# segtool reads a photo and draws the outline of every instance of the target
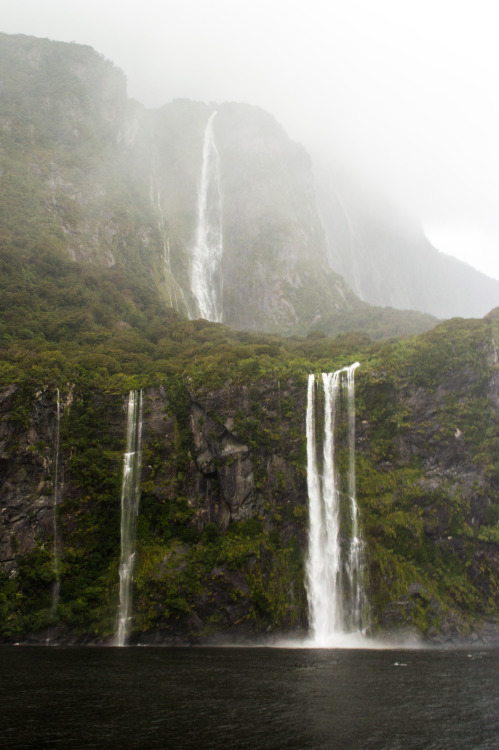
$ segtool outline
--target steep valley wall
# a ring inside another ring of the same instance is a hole
[[[200,642],[214,637],[234,639],[306,631],[308,622],[304,572],[307,544],[307,501],[305,429],[306,377],[300,374],[284,383],[269,377],[208,391],[185,378],[144,389],[143,459],[133,595],[132,641],[163,643]],[[356,458],[357,492],[368,562],[366,579],[371,633],[389,633],[409,627],[436,641],[458,642],[463,638],[494,639],[499,594],[497,521],[499,517],[497,421],[499,413],[497,350],[491,340],[480,346],[480,361],[464,361],[459,370],[442,368],[437,382],[427,354],[441,357],[449,337],[426,340],[424,351],[416,345],[404,365],[396,359],[397,344],[387,350],[384,369],[367,357],[358,370]],[[60,389],[61,401],[57,551],[60,556],[60,601],[53,610],[55,437],[57,418],[55,389],[43,388],[29,393],[10,385],[0,391],[0,456],[2,603],[4,640],[110,641],[115,630],[118,589],[120,491],[126,420],[126,395],[97,391],[77,383]]]

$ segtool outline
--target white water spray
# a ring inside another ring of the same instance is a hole
[[[52,589],[52,614],[55,614],[59,603],[60,591],[60,575],[59,560],[58,537],[58,520],[57,516],[58,512],[59,494],[59,462],[60,440],[60,392],[58,388],[56,391],[56,425],[54,451],[54,468],[53,491],[53,508],[54,512],[53,521],[53,547],[54,569],[55,578]]]
[[[143,392],[133,390],[129,392],[127,419],[127,438],[121,494],[121,557],[119,569],[120,587],[120,597],[118,615],[117,646],[125,646],[128,638],[131,616],[133,571],[135,552],[136,524],[140,495],[141,452],[143,401]]]
[[[355,485],[355,427],[354,372],[359,363],[333,373],[322,373],[324,409],[323,424],[317,425],[317,386],[314,374],[309,376],[306,423],[307,453],[307,479],[309,502],[309,551],[307,563],[307,588],[312,639],[316,645],[333,645],[338,638],[350,633],[360,633],[364,626],[365,596],[363,586],[363,557],[364,545],[361,537]],[[337,467],[335,438],[337,434],[337,424],[340,418],[347,421],[348,433],[348,468],[345,476],[340,476]],[[322,440],[322,472],[320,471],[317,438],[318,431]],[[346,406],[339,397],[346,388]]]
[[[221,262],[223,251],[222,222],[222,199],[220,185],[220,158],[214,141],[213,122],[216,112],[212,112],[204,132],[202,169],[198,195],[198,217],[196,241],[192,256],[191,285],[192,293],[196,302],[198,316],[219,323],[222,319],[222,285]]]

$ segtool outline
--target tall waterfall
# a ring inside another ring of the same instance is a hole
[[[143,409],[143,392],[133,390],[129,392],[127,422],[127,437],[121,493],[121,557],[119,569],[120,587],[120,597],[118,615],[117,646],[126,646],[131,618],[133,570],[135,552],[136,522],[140,497],[141,449]]]
[[[220,158],[214,141],[213,122],[217,112],[213,112],[207,123],[204,134],[202,167],[198,195],[198,217],[196,241],[192,256],[191,287],[197,306],[197,316],[219,323],[222,319],[222,286],[221,263],[223,251],[222,222],[222,199],[220,185]]]
[[[58,546],[58,518],[57,518],[59,498],[59,463],[60,441],[60,392],[58,388],[56,391],[56,426],[54,446],[54,467],[53,490],[53,508],[54,512],[53,521],[53,547],[54,569],[55,579],[52,588],[52,613],[55,614],[59,603],[60,589],[59,549]]]
[[[309,502],[309,549],[306,574],[311,629],[314,642],[320,645],[333,645],[336,637],[341,634],[361,632],[364,625],[365,595],[363,587],[363,555],[364,545],[360,534],[359,515],[356,497],[355,462],[355,428],[354,373],[358,363],[332,373],[322,373],[323,416],[320,414],[318,384],[314,375],[309,375],[306,422],[307,458],[307,479]],[[347,426],[347,445],[348,461],[345,472],[339,472],[337,438],[341,427]]]

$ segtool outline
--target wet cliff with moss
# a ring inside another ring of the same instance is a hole
[[[172,313],[159,330],[145,317],[134,327],[118,329],[120,350],[115,350],[114,333],[86,353],[84,342],[56,368],[54,351],[15,344],[7,353],[0,399],[1,584],[2,638],[12,641],[29,639],[71,642],[108,642],[114,637],[118,607],[120,542],[120,503],[128,389],[144,388],[143,454],[133,593],[132,642],[181,643],[305,633],[308,621],[304,573],[307,550],[307,504],[305,418],[307,373],[334,370],[358,359],[356,379],[356,459],[357,491],[367,558],[366,582],[372,634],[415,629],[427,638],[444,642],[495,638],[499,597],[499,384],[497,316],[471,321],[454,319],[415,339],[375,343],[357,333],[332,339],[316,333],[305,339],[236,333],[219,325],[185,321]],[[141,368],[126,343],[135,348],[137,336],[141,339]],[[54,605],[57,547],[60,593]]]
[[[213,107],[180,100],[152,113],[127,98],[124,75],[89,47],[0,34],[1,77],[0,326],[0,638],[12,642],[111,642],[116,632],[119,590],[121,492],[129,390],[143,389],[143,447],[133,589],[131,642],[185,643],[306,633],[308,624],[305,578],[308,519],[305,422],[308,373],[337,370],[356,361],[356,460],[357,494],[366,549],[365,585],[369,602],[369,631],[374,634],[413,629],[432,640],[493,639],[497,630],[499,539],[498,310],[479,320],[454,319],[438,325],[429,314],[372,307],[360,300],[328,266],[326,232],[317,206],[310,158],[268,114],[246,105],[221,104],[214,125],[224,203],[224,321],[239,330],[184,317],[188,308],[194,317],[190,272],[204,129]],[[338,436],[338,466],[347,465],[345,434]],[[430,258],[423,271],[432,276]]]

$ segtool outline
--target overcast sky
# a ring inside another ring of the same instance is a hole
[[[373,182],[392,194],[419,219],[434,245],[499,279],[499,2],[491,0],[231,0],[0,0],[0,30],[89,44],[118,65],[127,74],[129,95],[150,107],[158,107],[178,97],[218,102],[232,100],[260,105],[276,116],[291,137],[302,142],[310,149],[319,147],[341,155]]]

